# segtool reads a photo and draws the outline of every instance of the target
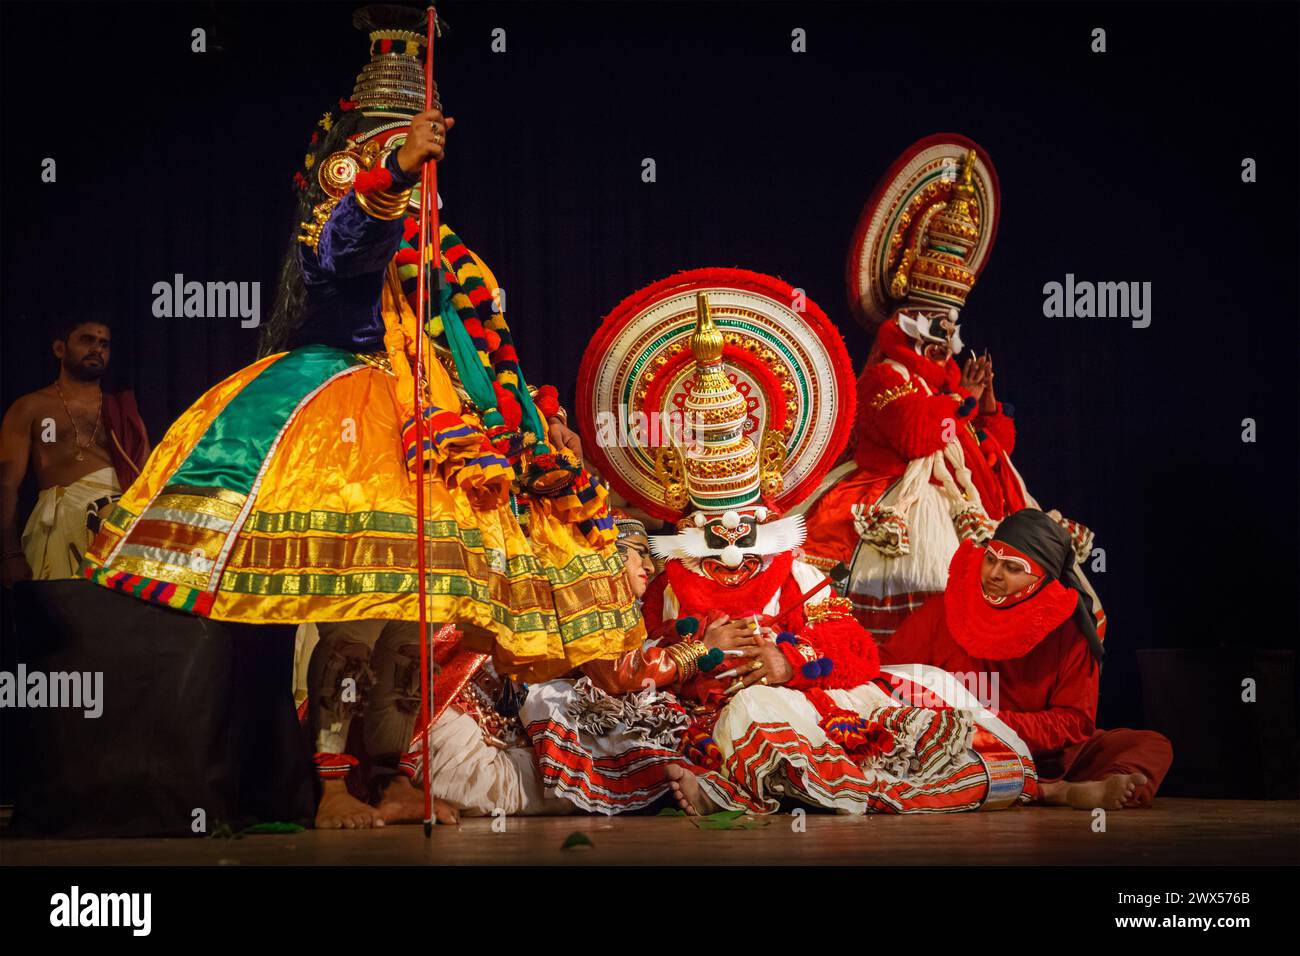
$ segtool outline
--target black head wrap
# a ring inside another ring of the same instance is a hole
[[[1100,663],[1104,657],[1104,649],[1096,630],[1094,618],[1086,592],[1081,585],[1075,569],[1075,556],[1068,532],[1048,515],[1038,509],[1023,509],[1006,517],[997,528],[992,540],[1004,542],[1032,559],[1044,569],[1048,580],[1057,580],[1065,587],[1075,589],[1078,595],[1073,620],[1087,641],[1094,657]]]

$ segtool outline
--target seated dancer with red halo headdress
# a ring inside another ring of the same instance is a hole
[[[318,121],[304,169],[297,174],[298,214],[272,320],[263,327],[265,356],[208,391],[175,422],[113,512],[86,558],[83,574],[102,586],[216,621],[321,625],[309,672],[308,713],[323,790],[317,826],[365,827],[422,816],[422,795],[404,779],[418,763],[408,749],[419,709],[419,606],[417,502],[423,488],[427,619],[463,634],[463,650],[505,677],[543,679],[640,645],[644,629],[615,547],[606,488],[592,481],[575,453],[552,387],[532,392],[523,377],[491,272],[448,226],[420,254],[418,185],[423,164],[441,159],[450,119],[425,109],[426,16],[421,10],[379,5],[360,9],[352,22],[370,36],[370,56],[351,95]],[[353,717],[364,713],[366,749],[382,772],[364,801],[348,794],[346,782],[359,757],[349,751]],[[421,444],[416,441],[414,357],[418,338],[424,337],[421,408],[428,429]],[[416,316],[421,268],[430,290],[428,313]],[[449,707],[440,715],[450,723],[462,712]],[[496,720],[483,711],[486,734]]]
[[[803,507],[808,525],[808,561],[824,571],[847,567],[847,580],[842,586],[859,621],[876,636],[886,636],[930,596],[943,591],[949,561],[962,539],[985,543],[1001,518],[1025,507],[1038,507],[1011,461],[1016,439],[1012,406],[995,398],[991,358],[968,356],[960,367],[956,358],[965,350],[957,315],[985,264],[996,234],[1000,204],[997,174],[985,151],[957,134],[937,134],[911,145],[882,178],[861,216],[848,261],[849,298],[853,311],[875,334],[875,343],[858,383],[856,443],[851,460],[837,467]],[[1090,530],[1049,511],[1070,533],[1078,560],[1087,559],[1093,543]],[[1103,633],[1106,619],[1080,568],[1078,575]]]
[[[1080,589],[1068,532],[1041,511],[1027,508],[1006,517],[986,547],[963,541],[952,558],[946,591],[928,600],[888,639],[879,642],[881,660],[890,663],[920,662],[955,673],[997,675],[995,712],[1028,744],[1038,768],[1040,799],[1046,803],[1066,803],[1081,809],[1149,806],[1173,758],[1169,740],[1156,732],[1124,729],[1099,731],[1095,722],[1103,650],[1086,595]]]
[[[642,600],[650,637],[644,649],[614,664],[595,663],[579,683],[558,681],[532,687],[522,710],[549,793],[567,797],[582,808],[611,814],[645,805],[668,792],[691,814],[721,808],[774,812],[783,797],[846,812],[941,812],[1010,806],[1032,798],[1036,777],[1030,753],[1014,732],[936,668],[920,668],[939,701],[933,708],[900,704],[890,693],[896,678],[881,671],[873,641],[830,588],[830,580],[800,559],[804,522],[780,513],[815,486],[846,442],[854,405],[851,366],[839,334],[817,306],[781,280],[738,270],[698,270],[672,276],[625,300],[606,319],[584,356],[577,389],[587,453],[627,501],[648,514],[676,523],[677,534],[651,536],[651,547],[666,563]]]

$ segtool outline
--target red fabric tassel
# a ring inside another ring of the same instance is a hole
[[[816,689],[821,679],[811,679],[804,675],[803,670],[804,665],[808,663],[810,659],[800,652],[796,646],[786,642],[781,642],[776,645],[785,657],[792,670],[792,675],[785,685],[793,689],[810,691],[809,695],[811,698],[811,691]]]
[[[340,110],[345,112],[354,109],[357,105],[355,101],[347,100],[340,98],[339,105]]]
[[[545,418],[557,417],[559,413],[558,389],[550,385],[544,385],[538,389],[534,399],[536,406]]]
[[[691,723],[683,736],[683,748],[685,755],[690,762],[709,771],[715,771],[721,768],[723,761],[721,752],[709,731],[698,723]]]
[[[853,711],[836,708],[819,723],[828,739],[839,745],[849,757],[860,763],[876,756],[892,752],[895,745],[893,734],[875,722],[870,721]]]
[[[502,415],[505,424],[509,430],[513,431],[518,429],[522,419],[522,409],[516,397],[506,388],[498,383],[492,383],[497,399],[497,406]]]
[[[379,191],[387,191],[392,186],[393,178],[392,173],[385,167],[381,166],[370,170],[362,170],[357,173],[354,180],[354,190],[361,195],[367,195]]]

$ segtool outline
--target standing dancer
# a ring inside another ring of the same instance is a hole
[[[107,520],[82,569],[93,582],[216,621],[322,623],[309,679],[308,713],[325,792],[316,817],[320,826],[362,827],[423,816],[423,796],[391,776],[412,763],[403,759],[419,714],[419,620],[456,623],[467,649],[490,655],[499,673],[540,680],[639,645],[644,631],[618,555],[604,487],[591,480],[575,453],[552,387],[529,393],[489,269],[444,223],[439,226],[440,282],[427,282],[431,316],[420,324],[419,174],[426,162],[441,160],[448,128],[439,103],[425,111],[425,14],[404,8],[375,6],[358,11],[353,24],[370,34],[370,57],[350,97],[320,118],[298,184],[300,213],[260,360],[212,388],[178,419]],[[359,761],[348,738],[354,716],[365,714],[367,750],[383,779],[350,795],[345,782]],[[421,334],[430,337],[421,359],[420,419],[414,366]],[[417,528],[424,532],[425,573],[421,582]]]

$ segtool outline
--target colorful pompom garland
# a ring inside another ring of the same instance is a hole
[[[690,762],[708,771],[715,771],[721,768],[723,760],[721,752],[711,734],[697,723],[692,723],[683,734],[684,754]]]

